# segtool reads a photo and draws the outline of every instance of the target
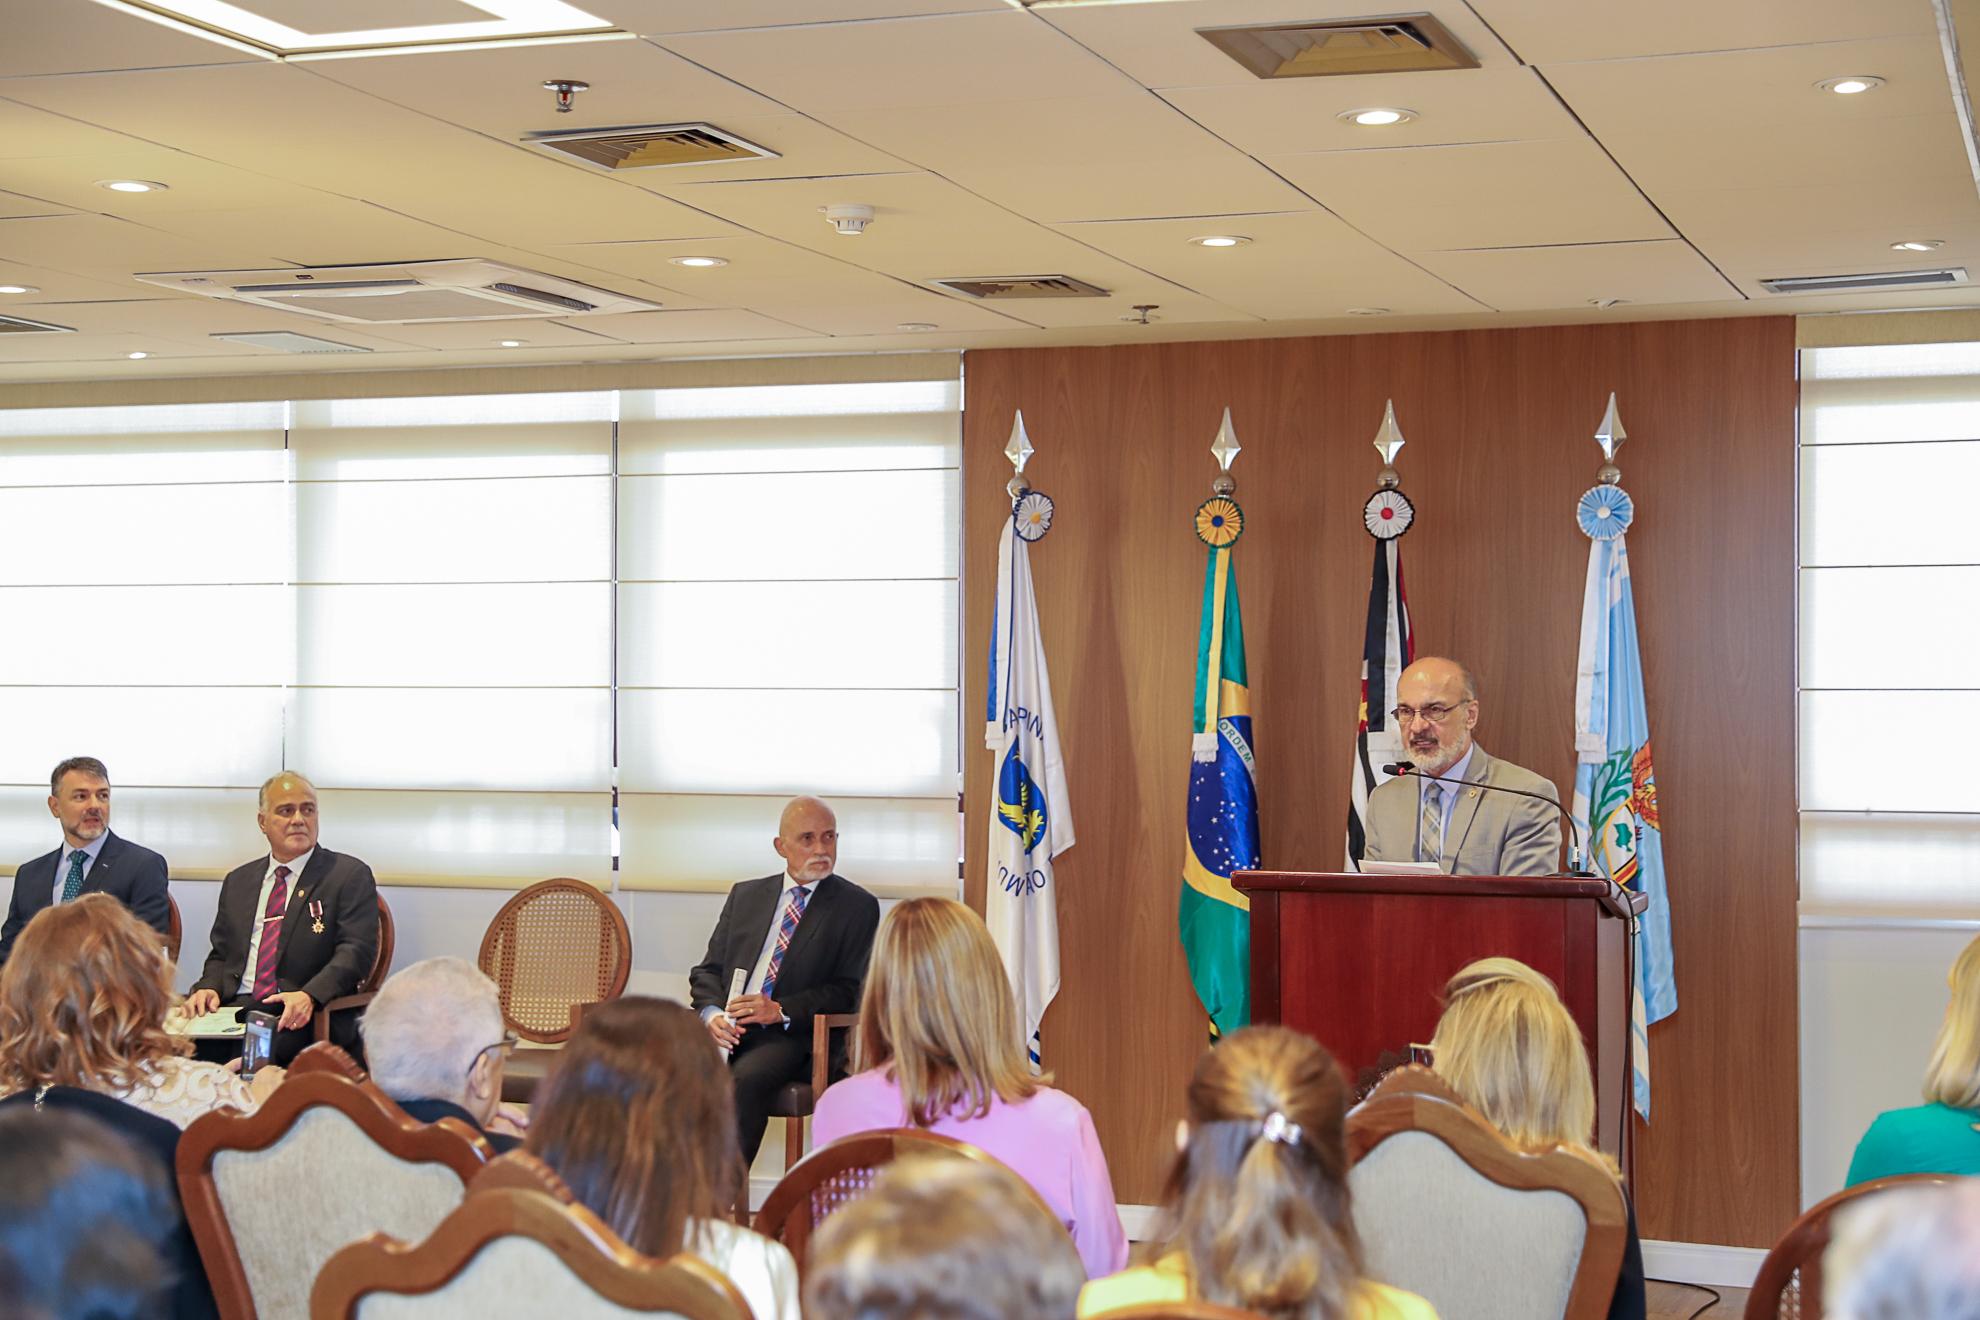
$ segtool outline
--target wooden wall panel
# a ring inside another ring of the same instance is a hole
[[[1265,864],[1278,869],[1337,869],[1341,859],[1371,542],[1358,521],[1380,464],[1370,442],[1391,396],[1408,443],[1397,462],[1419,518],[1401,550],[1420,654],[1451,653],[1475,667],[1482,687],[1481,745],[1569,785],[1574,654],[1587,549],[1571,510],[1601,461],[1591,437],[1613,388],[1631,437],[1618,458],[1640,514],[1630,538],[1672,894],[1680,1011],[1652,1032],[1654,1120],[1640,1135],[1640,1215],[1645,1238],[1766,1247],[1798,1208],[1794,655],[1794,324],[1783,317],[1440,333],[972,352],[965,359],[967,892],[982,903],[989,754],[976,741],[999,519],[1007,514],[1005,440],[1019,406],[1038,450],[1027,475],[1058,502],[1057,523],[1031,555],[1080,841],[1058,864],[1064,986],[1043,1025],[1047,1064],[1093,1111],[1123,1202],[1156,1199],[1185,1080],[1207,1032],[1176,939],[1196,628],[1205,553],[1189,523],[1216,470],[1207,450],[1227,404],[1244,450],[1233,471],[1249,525],[1235,556],[1250,659]]]

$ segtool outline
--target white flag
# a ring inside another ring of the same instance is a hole
[[[1038,1026],[1060,983],[1053,858],[1075,843],[1066,783],[1029,568],[1027,543],[1015,535],[1014,521],[1006,519],[1001,535],[985,742],[997,756],[990,809],[986,923],[1004,961],[1034,1069],[1040,1065]]]

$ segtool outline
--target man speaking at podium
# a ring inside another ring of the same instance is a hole
[[[1556,786],[1539,775],[1489,755],[1472,739],[1479,712],[1475,681],[1467,668],[1447,658],[1429,657],[1416,661],[1399,676],[1395,727],[1415,768],[1376,787],[1369,798],[1364,861],[1429,862],[1451,875],[1545,876],[1558,871],[1561,839]],[[1520,793],[1541,794],[1544,802]]]

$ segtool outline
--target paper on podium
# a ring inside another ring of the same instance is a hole
[[[169,1013],[164,1024],[168,1033],[191,1038],[218,1038],[239,1037],[244,1035],[244,1025],[240,1019],[241,1009],[237,1007],[220,1008],[197,1018],[189,1018],[181,1012]]]
[[[1364,860],[1361,864],[1361,873],[1372,874],[1403,875],[1442,875],[1442,868],[1435,862],[1412,862]]]

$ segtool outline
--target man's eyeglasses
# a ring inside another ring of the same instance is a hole
[[[501,1040],[480,1050],[470,1062],[467,1072],[470,1076],[474,1068],[483,1056],[492,1050],[500,1050],[502,1059],[506,1062],[520,1043],[520,1037],[514,1032],[505,1032]]]
[[[1390,712],[1399,725],[1406,725],[1419,716],[1432,724],[1441,724],[1456,710],[1462,705],[1470,703],[1459,703],[1459,705],[1429,705],[1419,709],[1400,704]]]

